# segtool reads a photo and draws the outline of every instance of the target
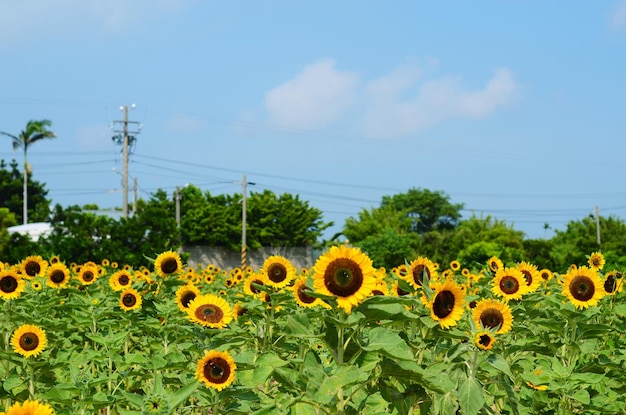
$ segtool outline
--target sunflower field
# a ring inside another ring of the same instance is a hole
[[[425,257],[413,258],[391,269],[374,268],[366,252],[341,244],[321,254],[310,269],[296,269],[285,256],[267,256],[262,267],[225,270],[211,264],[195,268],[185,267],[176,251],[165,251],[153,259],[151,268],[136,269],[104,259],[99,263],[66,263],[57,257],[30,256],[15,264],[0,263],[0,294],[4,316],[0,321],[0,415],[114,414],[118,415],[161,414],[580,414],[626,414],[626,305],[622,291],[622,272],[612,268],[597,251],[565,270],[540,269],[527,261],[507,265],[494,256],[486,264],[437,264]]]

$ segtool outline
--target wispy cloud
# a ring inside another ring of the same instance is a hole
[[[430,80],[418,83],[417,77],[409,78],[405,71],[397,71],[389,75],[370,82],[366,88],[366,109],[363,118],[363,132],[366,136],[376,138],[391,138],[404,136],[421,131],[449,119],[462,117],[479,118],[487,116],[500,107],[514,100],[520,90],[510,70],[504,68],[496,69],[493,76],[481,90],[468,90],[463,88],[459,78],[446,78]]]
[[[416,65],[404,65],[381,77],[360,83],[357,73],[337,71],[334,60],[326,59],[306,67],[294,78],[273,89],[266,94],[265,108],[273,125],[303,129],[319,129],[337,120],[346,119],[348,114],[355,116],[356,127],[363,135],[373,138],[395,138],[417,133],[451,118],[480,118],[487,117],[499,108],[507,105],[517,98],[521,89],[508,68],[497,68],[481,89],[466,89],[459,77],[447,77],[425,80],[421,68]]]
[[[50,1],[28,0],[15,1],[9,0],[0,0],[0,44],[15,44],[44,35],[48,36],[69,33],[79,30],[84,35],[85,30],[107,33],[121,33],[140,21],[150,22],[151,18],[178,10],[184,2],[180,0],[135,0],[131,1],[123,0],[60,0]]]
[[[323,128],[343,115],[353,104],[358,80],[355,74],[348,72],[343,72],[336,69],[334,59],[323,59],[306,67],[294,78],[267,92],[265,98],[265,107],[273,124],[282,127],[304,129]]]
[[[613,9],[609,16],[609,24],[612,29],[617,30],[626,27],[626,0],[623,0],[617,7]]]

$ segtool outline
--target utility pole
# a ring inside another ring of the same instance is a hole
[[[597,205],[595,208],[596,232],[597,236],[598,249],[601,251],[601,243],[600,230],[599,213],[599,209]]]
[[[247,219],[246,215],[247,209],[247,184],[254,185],[256,184],[252,182],[247,182],[246,176],[244,173],[242,184],[242,195],[243,193],[242,202],[242,233],[241,256],[241,270],[244,271],[247,266],[247,250],[246,231]]]
[[[114,130],[114,132],[122,134],[113,137],[113,140],[118,144],[122,144],[123,148],[122,152],[123,154],[123,177],[122,181],[123,187],[123,205],[122,209],[124,218],[128,218],[128,171],[129,147],[136,139],[134,135],[128,135],[131,134],[139,134],[142,127],[142,124],[138,122],[128,120],[128,106],[124,105],[119,108],[123,113],[123,120],[115,120],[114,123],[121,123],[123,128],[120,130]],[[137,131],[129,131],[128,124],[138,124],[139,130]],[[132,104],[130,108],[135,109],[135,104]]]

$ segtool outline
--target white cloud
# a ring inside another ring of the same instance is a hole
[[[177,114],[167,120],[164,125],[165,129],[175,132],[194,132],[200,130],[206,126],[206,121],[203,119],[181,114]]]
[[[616,29],[620,29],[626,27],[626,0],[624,0],[612,11],[609,17],[609,23],[611,28]]]
[[[267,92],[265,98],[265,107],[273,124],[283,127],[302,129],[314,129],[326,126],[340,117],[351,107],[355,98],[355,88],[358,82],[357,76],[352,73],[336,70],[334,59],[324,59],[306,67],[294,78]]]
[[[83,127],[76,132],[75,140],[81,150],[107,150],[111,149],[113,145],[112,137],[114,134],[107,125],[92,125],[90,126]]]
[[[182,0],[106,0],[58,0],[52,1],[30,0],[0,0],[0,43],[15,44],[22,41],[43,36],[79,32],[84,35],[85,31],[101,31],[107,33],[114,33],[126,31],[140,21],[147,21],[160,14],[168,14],[181,7]]]
[[[495,69],[494,75],[483,88],[475,91],[463,89],[458,78],[445,78],[425,81],[419,84],[417,77],[409,78],[405,69],[372,81],[366,86],[366,107],[363,119],[363,131],[366,136],[377,138],[390,138],[404,136],[424,130],[447,119],[462,117],[479,118],[487,116],[500,107],[508,104],[516,98],[520,88],[513,78],[511,71],[504,68]]]

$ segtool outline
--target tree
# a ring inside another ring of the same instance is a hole
[[[55,133],[47,129],[52,125],[52,121],[43,119],[45,120],[29,120],[25,129],[18,135],[13,135],[6,132],[0,131],[0,134],[8,136],[12,139],[13,149],[17,151],[18,147],[23,149],[24,162],[23,177],[23,222],[24,224],[28,223],[28,173],[29,169],[27,161],[27,152],[30,145],[43,139],[54,138],[56,137]]]
[[[23,188],[23,175],[18,169],[18,164],[14,159],[8,166],[4,160],[0,160],[0,206],[6,207],[15,215],[16,223],[23,223]],[[29,196],[28,213],[34,222],[41,222],[48,221],[50,216],[50,200],[46,198],[48,191],[43,184],[34,180],[29,175],[28,180]]]

